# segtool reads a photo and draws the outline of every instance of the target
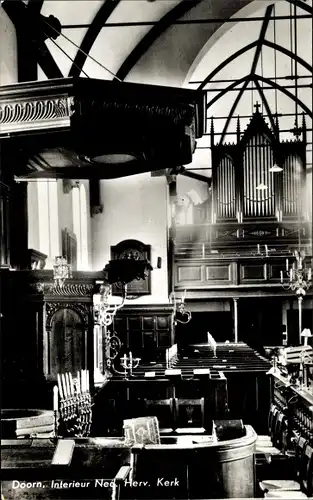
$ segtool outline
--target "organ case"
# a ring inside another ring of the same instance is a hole
[[[257,109],[244,133],[241,136],[239,118],[237,128],[237,144],[214,144],[214,125],[212,120],[211,135],[212,164],[213,205],[212,222],[252,222],[260,219],[278,221],[294,219],[304,219],[306,214],[303,202],[306,164],[306,130],[304,117],[301,130],[302,138],[298,135],[295,139],[284,141],[279,139],[279,130],[278,123],[273,130],[266,123],[261,113]],[[282,168],[281,175],[274,174],[271,169],[275,164]]]

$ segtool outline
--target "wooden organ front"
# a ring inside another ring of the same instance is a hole
[[[306,165],[306,157],[305,153],[306,145],[305,120],[303,118],[302,139],[286,141],[280,141],[278,125],[271,131],[258,109],[254,114],[245,132],[241,136],[239,117],[237,124],[237,144],[214,144],[214,125],[212,120],[211,130],[213,203],[212,214],[212,222],[219,222],[236,221],[240,224],[246,221],[276,220],[280,222],[295,218],[306,221],[308,217],[303,203]]]
[[[281,295],[280,273],[285,267],[285,258],[293,259],[294,251],[300,248],[311,256],[312,234],[312,201],[306,175],[306,126],[304,115],[301,128],[293,131],[295,135],[292,139],[281,140],[278,120],[270,127],[256,106],[256,110],[245,130],[241,132],[240,119],[237,120],[237,139],[235,143],[215,144],[214,119],[211,123],[212,178],[208,180],[207,199],[200,204],[194,206],[192,223],[179,214],[179,218],[172,217],[173,265],[173,281],[175,292],[181,292],[187,288],[187,299],[205,299],[236,298],[255,296],[254,289],[259,286],[262,296]],[[183,195],[179,193],[177,199]]]

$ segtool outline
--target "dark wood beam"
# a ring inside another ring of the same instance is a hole
[[[100,178],[89,179],[89,189],[90,209],[90,213],[91,217],[93,217],[98,214],[103,212],[103,205],[101,202],[100,182]]]
[[[85,63],[89,53],[101,30],[104,25],[117,6],[121,0],[105,0],[89,27],[89,28],[84,37],[77,53],[74,60],[69,72],[69,76],[75,77],[79,77],[82,69]]]
[[[260,32],[259,38],[257,42],[257,45],[251,68],[251,74],[255,74],[255,73],[259,59],[261,54],[263,42],[265,38],[266,32],[267,31],[274,5],[269,5],[266,10],[263,23]]]
[[[214,76],[237,58],[252,48],[256,46],[258,42],[254,41],[236,52],[226,59],[213,70],[203,81],[198,88],[199,90],[203,90],[205,86],[209,83]],[[296,61],[309,71],[312,72],[312,66],[303,59],[289,50],[277,44],[266,39],[264,39],[263,44],[286,55]]]
[[[310,72],[312,73],[313,67],[303,59],[286,48],[273,42],[266,39],[263,41],[263,45],[265,45],[284,54],[292,59],[301,65],[305,68]]]
[[[43,38],[36,35],[40,33],[40,23],[43,22],[40,12],[42,1],[33,1],[27,6],[19,0],[13,2],[5,0],[2,5],[15,27],[17,36],[18,64],[18,78],[20,82],[37,80],[38,76],[37,63],[41,67],[45,74],[49,79],[56,78],[62,78],[63,74],[54,59],[47,47]]]
[[[198,88],[199,90],[203,90],[206,85],[211,81],[211,79],[225,67],[232,62],[237,58],[252,48],[253,48],[257,45],[257,41],[254,41],[242,48],[237,51],[230,56],[217,66],[203,81],[199,86]]]
[[[52,55],[44,42],[39,42],[37,50],[37,59],[38,63],[48,79],[63,78],[64,76]]]
[[[115,75],[121,80],[124,80],[131,70],[146,52],[153,43],[178,19],[188,12],[194,7],[199,4],[203,0],[183,0],[163,16],[141,40],[128,56]]]
[[[294,95],[283,87],[275,82],[274,82],[263,76],[259,75],[255,75],[256,78],[260,81],[262,81],[282,92],[288,97],[298,104],[312,119],[313,115],[312,110],[310,110],[308,106],[301,100]]]
[[[239,79],[227,87],[221,90],[214,98],[209,101],[207,105],[207,109],[210,107],[217,101],[221,98],[228,92],[234,89],[240,84],[248,80],[250,81],[251,76],[250,74]],[[241,89],[237,89],[235,90],[239,90]]]
[[[300,8],[312,15],[313,15],[313,8],[302,1],[294,0],[287,0],[290,4],[295,5],[295,6]]]
[[[28,6],[27,7],[30,13],[35,15],[40,13],[44,2],[44,0],[29,0]]]
[[[246,80],[243,84],[233,104],[223,129],[220,140],[220,143],[222,143],[225,137],[225,133],[226,133],[230,122],[233,117],[233,115],[242,96],[246,88],[249,83],[250,79],[246,79]]]
[[[1,5],[15,27],[17,40],[17,53],[18,75],[18,81],[20,82],[33,81],[38,79],[37,70],[37,59],[36,48],[34,42],[31,38],[30,27],[27,22],[28,18],[28,13],[27,6],[20,0],[13,1],[5,0]]]
[[[228,23],[245,23],[259,21],[263,21],[264,17],[262,16],[251,16],[253,17],[235,18],[220,18],[192,19],[177,20],[171,24],[174,25],[194,25],[196,24],[201,25],[205,24]],[[108,22],[102,27],[105,28],[125,27],[150,26],[154,26],[158,23],[154,21],[133,21],[125,22],[114,22],[112,23]],[[282,21],[292,19],[310,19],[311,15],[305,14],[303,15],[296,15],[298,16],[290,15],[272,16],[271,20]],[[76,24],[65,24],[61,26],[65,29],[74,29],[83,28],[87,29],[90,27],[90,23],[82,23]]]
[[[180,172],[181,175],[194,179],[199,181],[204,182],[210,186],[211,184],[212,179],[203,175],[197,173],[190,170],[184,169],[183,168]]]

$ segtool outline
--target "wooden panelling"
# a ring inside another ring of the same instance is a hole
[[[206,280],[209,281],[230,281],[231,277],[231,268],[229,263],[225,263],[227,264],[216,265],[206,266],[205,270]]]
[[[258,281],[266,279],[266,264],[261,264],[263,263],[257,264],[251,263],[243,263],[245,264],[240,264],[240,279],[243,281]]]
[[[143,318],[142,316],[142,326],[144,330],[149,329],[154,329],[154,319],[156,319],[152,316],[148,317],[144,316]]]
[[[186,266],[188,265],[180,266],[178,264],[177,269],[177,274],[178,282],[200,282],[202,279],[201,266],[199,265],[194,265]]]
[[[119,311],[114,319],[114,329],[122,342],[122,350],[131,351],[135,357],[139,357],[148,361],[158,358],[163,359],[165,355],[165,349],[169,347],[173,344],[173,314],[172,307],[168,305],[164,306],[142,306],[138,306],[124,308]]]
[[[157,316],[156,319],[156,328],[159,329],[168,329],[170,326],[170,317],[168,316]]]

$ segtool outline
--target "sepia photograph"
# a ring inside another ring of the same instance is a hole
[[[1,500],[100,500],[313,499],[313,347],[312,132],[313,0],[0,0],[0,325],[1,347]]]

